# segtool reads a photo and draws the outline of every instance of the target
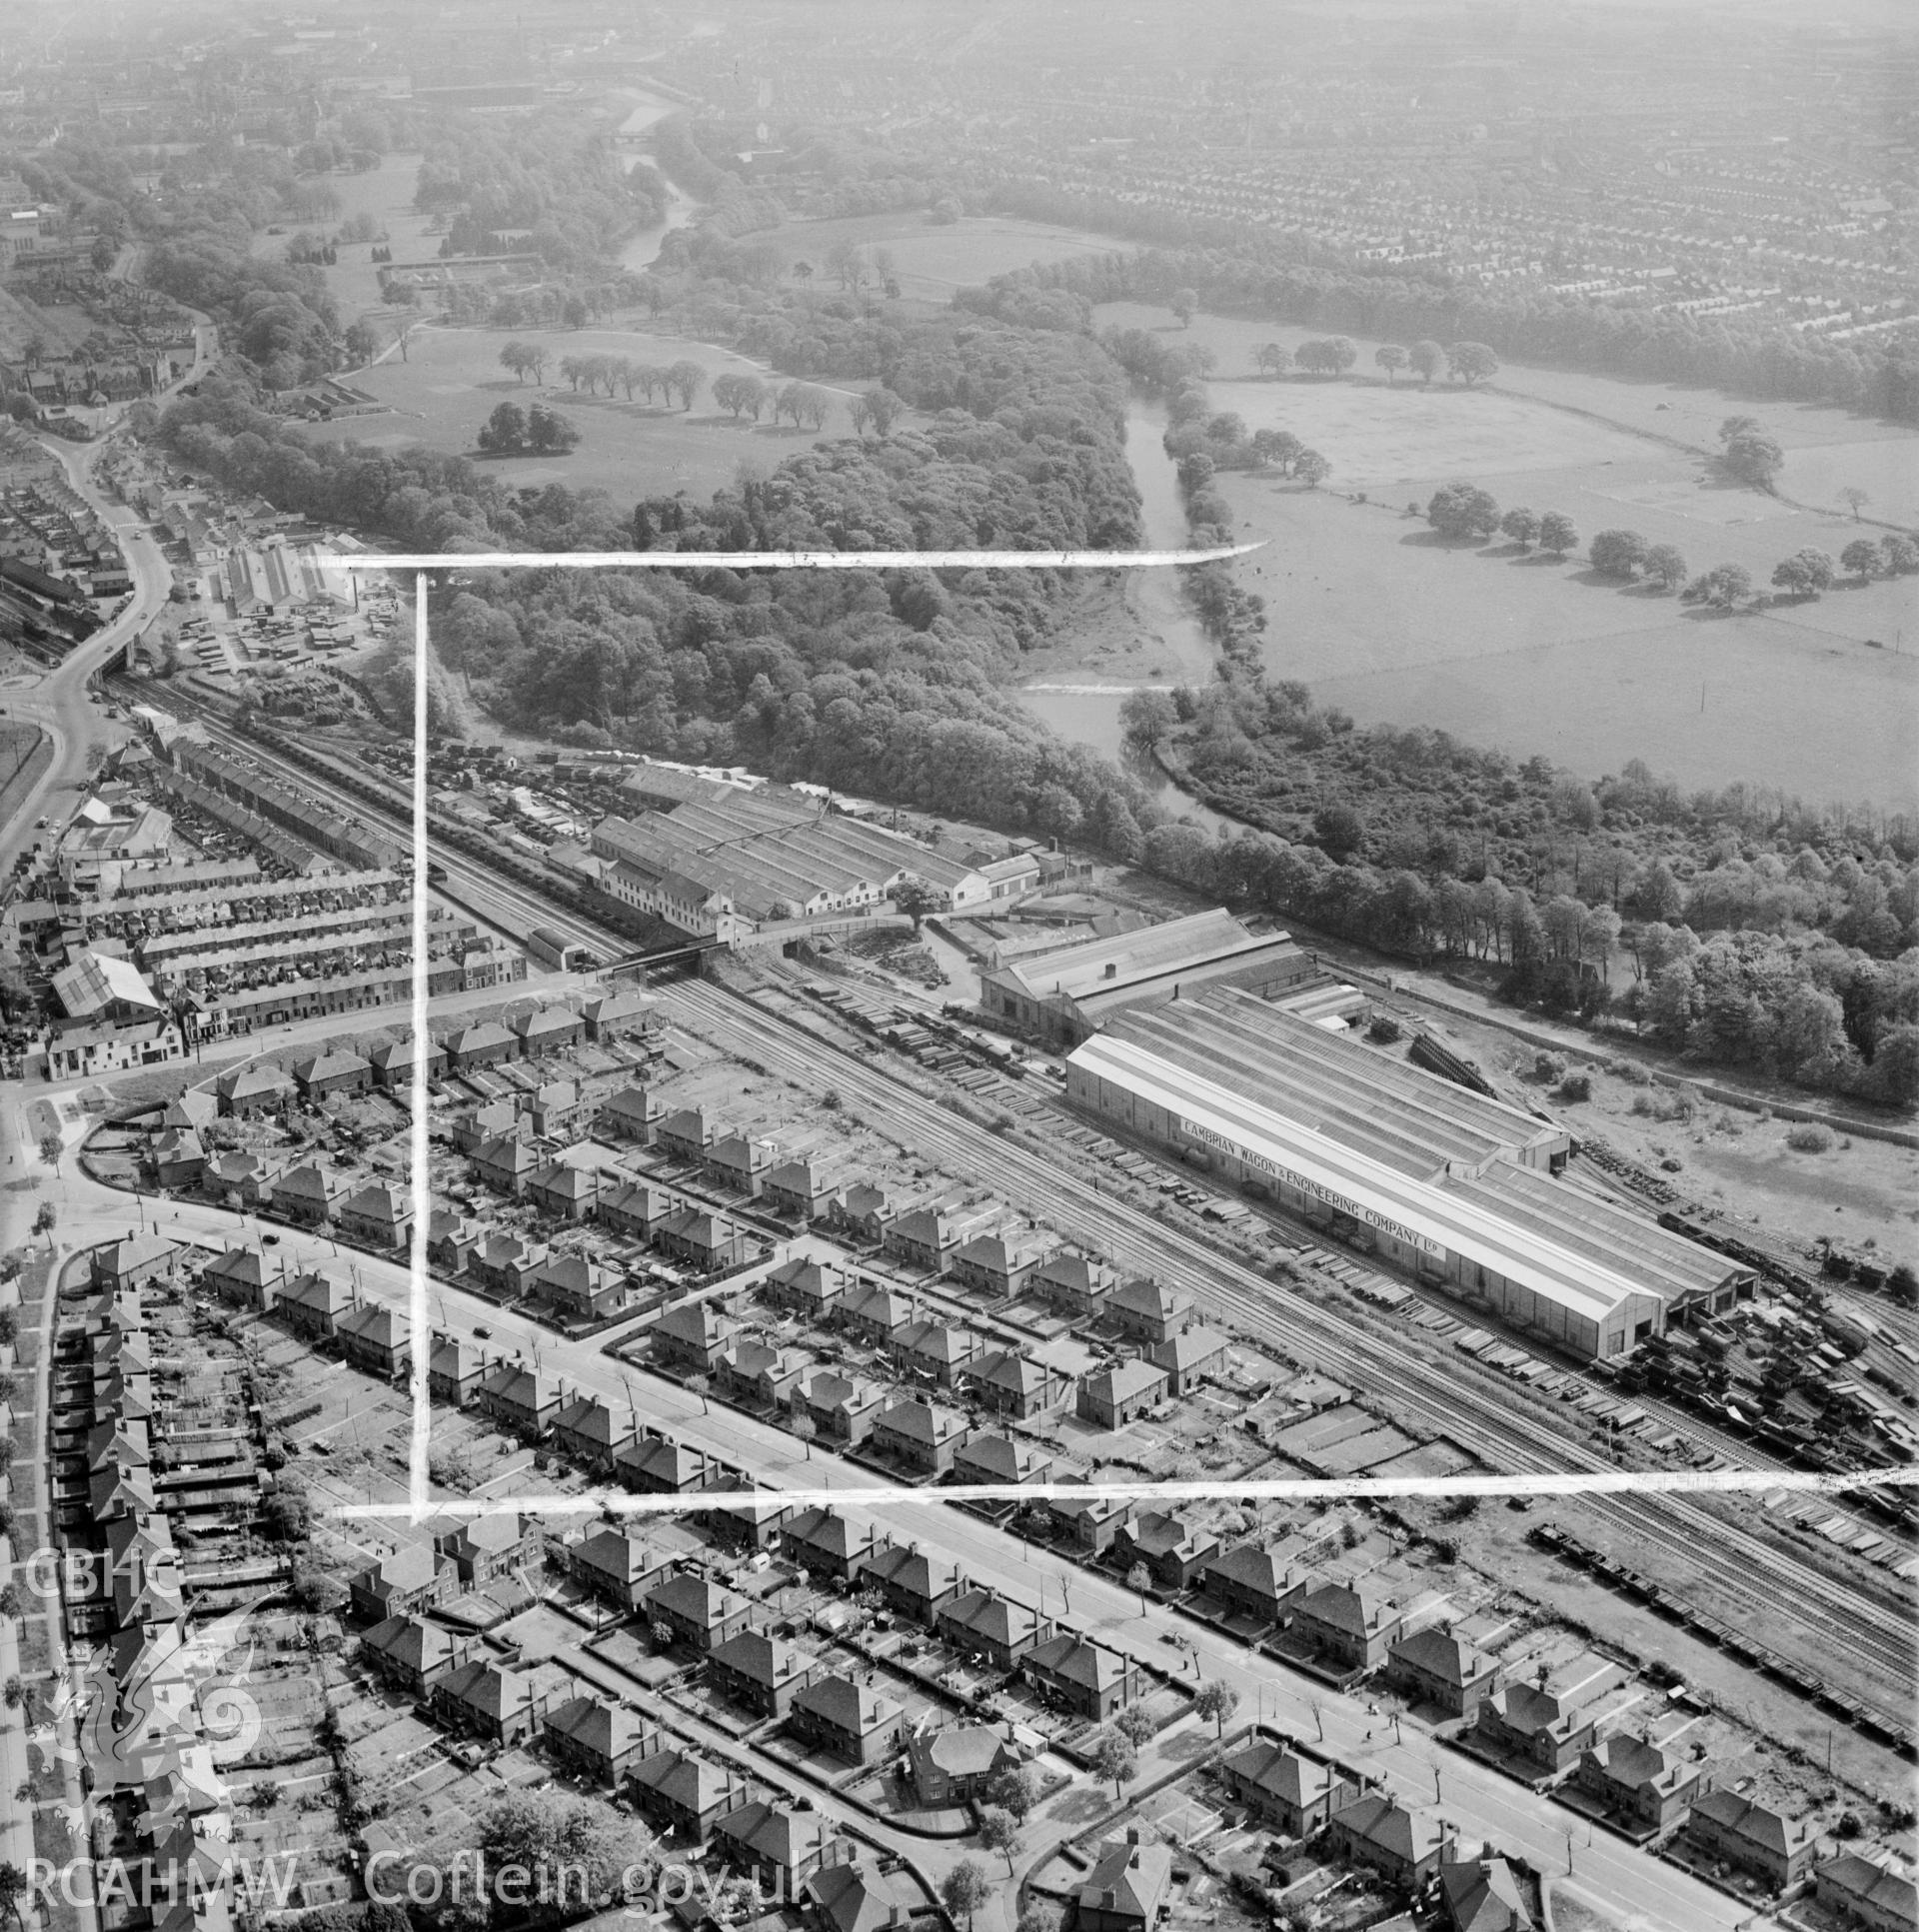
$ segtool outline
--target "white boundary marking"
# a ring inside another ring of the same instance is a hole
[[[1055,551],[917,551],[615,552],[559,553],[325,554],[315,558],[320,567],[337,571],[495,569],[860,570],[913,568],[970,570],[993,569],[1120,570],[1194,566],[1244,556],[1264,547],[1263,542],[1198,550],[1142,551],[1059,550]]]
[[[1919,1487],[1919,1468],[1863,1472],[1733,1470],[1709,1471],[1581,1471],[1385,1478],[1287,1478],[1168,1482],[891,1485],[725,1490],[648,1494],[598,1487],[577,1493],[517,1494],[489,1498],[447,1497],[434,1500],[433,1512],[475,1518],[517,1513],[670,1516],[776,1499],[793,1507],[889,1508],[899,1504],[1111,1499],[1175,1503],[1211,1500],[1227,1494],[1246,1501],[1339,1500],[1446,1497],[1527,1498],[1631,1494],[1723,1495],[1773,1491],[1826,1496],[1861,1487]],[[414,1515],[417,1503],[338,1504],[326,1513],[359,1518],[394,1518]]]
[[[522,1494],[490,1499],[433,1495],[430,1468],[432,1338],[427,1245],[432,1211],[427,1082],[429,1034],[427,740],[429,571],[464,569],[1141,569],[1193,566],[1242,556],[1265,547],[1256,543],[1193,551],[843,552],[803,551],[735,553],[649,552],[327,555],[316,560],[325,568],[347,572],[411,570],[415,573],[414,851],[412,1027],[415,1046],[411,1093],[410,1399],[411,1407],[408,1500],[397,1503],[338,1503],[320,1512],[331,1519],[408,1519],[416,1525],[439,1513],[471,1518],[515,1513],[668,1516],[724,1507],[724,1492],[654,1495],[597,1487],[575,1494]],[[742,1499],[777,1494],[796,1506],[892,1507],[902,1504],[1066,1500],[1107,1496],[1137,1502],[1187,1503],[1227,1494],[1250,1501],[1436,1497],[1543,1497],[1626,1494],[1707,1496],[1774,1492],[1830,1496],[1857,1489],[1919,1487],[1919,1467],[1867,1470],[1571,1471],[1438,1477],[1239,1479],[1193,1483],[893,1485],[743,1490]]]
[[[431,1427],[430,1362],[432,1345],[429,1299],[428,1247],[432,1210],[428,1085],[430,980],[428,859],[428,576],[423,569],[416,576],[414,716],[413,922],[412,1032],[414,1055],[411,1078],[410,1154],[412,1222],[409,1263],[410,1377],[409,1511],[415,1523],[424,1521],[431,1507],[429,1440]]]

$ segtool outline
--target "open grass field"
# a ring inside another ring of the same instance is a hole
[[[1333,487],[1389,493],[1435,475],[1468,477],[1499,493],[1504,480],[1532,472],[1642,463],[1650,445],[1604,425],[1541,408],[1525,399],[1447,387],[1399,386],[1389,392],[1341,380],[1289,378],[1246,381],[1214,380],[1207,385],[1215,407],[1239,414],[1250,429],[1287,429],[1334,462]]]
[[[1906,477],[1919,468],[1919,437],[1913,431],[1825,404],[1755,402],[1714,389],[1686,389],[1682,385],[1568,373],[1521,363],[1505,363],[1491,382],[1498,395],[1522,396],[1564,412],[1583,412],[1618,428],[1701,448],[1718,448],[1718,426],[1730,416],[1758,416],[1789,454],[1779,487],[1809,504],[1816,498],[1796,485],[1797,469],[1791,451],[1901,444],[1905,452],[1885,459],[1903,466]],[[1326,329],[1295,329],[1281,323],[1250,323],[1221,315],[1194,315],[1191,331],[1181,331],[1165,309],[1138,302],[1108,302],[1092,311],[1096,329],[1163,329],[1179,339],[1203,343],[1217,359],[1214,379],[1257,378],[1251,353],[1263,342],[1278,342],[1290,350]],[[1359,356],[1346,383],[1384,383],[1371,358],[1379,344],[1371,338],[1351,336]],[[1418,389],[1418,378],[1400,375],[1398,389]],[[1282,387],[1312,389],[1315,380],[1301,377]],[[1873,489],[1872,477],[1862,477],[1862,489]]]
[[[363,174],[339,173],[327,177],[341,203],[339,215],[307,225],[290,219],[274,223],[287,231],[280,236],[257,230],[250,244],[254,255],[282,259],[290,237],[305,225],[317,233],[331,233],[354,214],[369,213],[385,228],[396,262],[431,260],[440,242],[427,234],[430,217],[412,210],[422,156],[417,153],[392,153],[383,157],[380,166]],[[327,283],[338,304],[343,326],[368,313],[384,310],[370,242],[339,245],[337,262],[325,271]]]
[[[949,224],[936,224],[921,214],[900,212],[865,217],[793,222],[757,234],[753,239],[770,241],[791,260],[808,260],[816,270],[816,288],[827,282],[826,252],[843,240],[865,247],[884,246],[892,252],[903,295],[945,303],[958,288],[979,284],[992,276],[1034,264],[1085,254],[1105,254],[1128,246],[1092,232],[1000,217],[970,217]]]
[[[1704,614],[1642,587],[1621,587],[1581,567],[1502,545],[1450,545],[1404,513],[1286,484],[1233,476],[1224,481],[1243,538],[1265,538],[1268,549],[1239,567],[1244,581],[1268,600],[1267,663],[1275,676],[1300,679],[1363,723],[1428,724],[1523,757],[1537,752],[1591,777],[1638,757],[1687,785],[1720,785],[1739,779],[1778,784],[1811,799],[1869,799],[1890,807],[1919,805],[1919,597],[1914,579],[1832,590],[1819,602],[1731,618]],[[1609,504],[1561,471],[1530,501],[1565,508],[1589,535],[1600,511],[1658,541],[1675,541],[1701,564],[1751,555],[1766,563],[1803,542],[1838,548],[1824,518],[1702,530],[1669,513]]]
[[[701,497],[732,481],[741,458],[751,456],[768,469],[815,439],[811,432],[735,420],[702,395],[690,411],[573,392],[557,373],[565,355],[611,354],[661,366],[683,359],[699,362],[710,377],[728,371],[765,373],[761,367],[726,349],[673,337],[616,329],[517,331],[511,335],[543,341],[553,356],[545,386],[520,382],[498,364],[510,331],[422,328],[413,336],[408,362],[393,356],[349,380],[392,405],[396,414],[346,419],[313,427],[309,433],[322,440],[391,450],[418,443],[449,454],[477,455],[476,434],[499,401],[547,402],[581,428],[583,441],[571,455],[480,458],[489,473],[514,488],[560,482],[571,488],[602,487],[621,500],[684,490]],[[828,437],[849,432],[844,412],[837,408],[824,427]]]
[[[1269,339],[1294,347],[1311,332],[1198,316],[1189,334],[1217,357],[1210,396],[1254,427],[1287,428],[1330,460],[1333,476],[1318,493],[1281,480],[1235,475],[1221,479],[1239,539],[1264,539],[1266,550],[1237,568],[1268,604],[1267,664],[1365,723],[1428,724],[1520,756],[1538,753],[1592,776],[1637,757],[1686,785],[1771,782],[1806,797],[1919,806],[1919,579],[1839,584],[1821,599],[1731,619],[1703,614],[1645,586],[1624,586],[1586,569],[1582,551],[1562,562],[1506,544],[1449,544],[1404,511],[1452,476],[1482,484],[1503,505],[1565,512],[1586,540],[1612,526],[1677,546],[1693,570],[1739,562],[1764,586],[1779,559],[1807,545],[1837,555],[1859,530],[1835,493],[1856,482],[1882,516],[1906,499],[1919,438],[1833,410],[1756,410],[1789,450],[1781,488],[1811,508],[1729,484],[1691,445],[1713,445],[1720,420],[1747,407],[1715,393],[1511,368],[1479,392],[1378,378],[1365,343],[1353,379],[1259,378],[1252,350]],[[1185,336],[1163,311],[1132,303],[1101,308],[1098,321]]]

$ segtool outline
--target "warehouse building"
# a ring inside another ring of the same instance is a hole
[[[1668,1326],[1752,1295],[1753,1271],[1557,1176],[1571,1151],[1567,1131],[1232,989],[1123,1018],[1070,1054],[1067,1096],[1081,1106],[1268,1195],[1290,1211],[1519,1327],[1587,1357],[1615,1357]]]
[[[607,864],[604,891],[687,932],[730,940],[766,923],[881,910],[893,889],[912,880],[955,912],[1005,906],[1037,884],[1039,867],[1030,857],[965,862],[901,835],[825,809],[823,801],[778,786],[753,791],[653,769],[628,783],[648,808],[633,819],[614,816],[602,821],[592,832],[591,854]]]
[[[988,1016],[1069,1045],[1087,1037],[1123,1013],[1162,1005],[1210,986],[1237,986],[1277,1000],[1311,999],[1314,1018],[1344,1018],[1364,1007],[1363,996],[1339,984],[1284,933],[1254,935],[1225,911],[1218,909],[1130,932],[1074,943],[987,968],[981,975],[981,1008]]]

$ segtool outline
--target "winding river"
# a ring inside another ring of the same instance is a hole
[[[1173,461],[1163,451],[1164,411],[1135,397],[1128,409],[1125,452],[1141,499],[1142,541],[1152,549],[1179,549],[1190,539]],[[1168,684],[1210,681],[1214,659],[1213,645],[1187,607],[1171,571],[1139,571],[1126,575],[1124,595],[1135,618],[1159,640]],[[1029,710],[1061,736],[1116,759],[1120,751],[1119,708],[1134,687],[1099,684],[1095,673],[1079,678],[1069,674],[1048,688],[1026,689],[1017,694]],[[671,186],[666,220],[638,233],[622,252],[622,266],[637,274],[655,262],[668,235],[691,220],[695,204]],[[642,89],[634,89],[635,107],[617,131],[621,137],[635,138],[674,111],[678,104]],[[1165,790],[1185,818],[1213,833],[1234,828],[1207,807],[1165,782]],[[620,157],[629,173],[643,155],[630,147]]]
[[[1120,750],[1119,711],[1126,696],[1136,689],[1168,688],[1176,683],[1209,683],[1215,658],[1214,646],[1184,600],[1175,574],[1168,570],[1143,570],[1125,574],[1124,597],[1135,619],[1160,641],[1167,678],[1147,686],[1102,684],[1092,672],[1081,678],[1070,675],[1017,693],[1027,709],[1059,735],[1116,760]],[[1141,499],[1142,539],[1148,549],[1182,549],[1191,539],[1173,462],[1163,449],[1164,411],[1135,398],[1127,409],[1125,454]],[[1198,801],[1163,781],[1165,803],[1210,833],[1238,829]]]
[[[678,189],[669,184],[670,197],[665,221],[642,230],[623,250],[620,259],[625,270],[640,274],[656,260],[669,232],[687,225],[694,211],[694,203]],[[631,90],[637,100],[633,111],[617,130],[618,137],[636,137],[679,108],[677,103],[642,90]],[[623,170],[629,174],[645,158],[639,150],[627,147],[619,155]]]

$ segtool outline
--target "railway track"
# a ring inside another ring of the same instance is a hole
[[[633,940],[559,907],[527,887],[501,877],[455,849],[429,840],[430,863],[445,869],[447,881],[433,890],[493,924],[488,906],[509,912],[526,923],[511,934],[521,940],[536,926],[547,927],[602,954],[611,948],[622,954],[632,952]],[[229,752],[276,767],[316,799],[354,817],[374,819],[412,840],[412,817],[397,804],[386,809],[343,784],[336,783],[302,765],[275,761],[269,748],[228,728],[208,706],[194,701],[181,709],[192,709],[211,740]]]
[[[1434,1433],[1448,1435],[1493,1467],[1520,1472],[1609,1467],[1608,1462],[1472,1388],[1468,1379],[1397,1355],[1369,1337],[1280,1299],[1258,1274],[1001,1137],[992,1148],[995,1183],[1026,1193],[1025,1205],[1079,1220],[1089,1240],[1121,1263],[1157,1273],[1291,1356],[1364,1388]],[[1593,1498],[1586,1505],[1611,1528],[1682,1558],[1754,1615],[1787,1615],[1821,1644],[1843,1653],[1867,1674],[1870,1702],[1903,1723],[1914,1658],[1904,1614],[1811,1569],[1794,1554],[1682,1498],[1648,1502]],[[971,1170],[979,1163],[978,1137],[897,1075],[830,1041],[840,1054],[834,1075],[909,1144]],[[794,1078],[819,1074],[802,1042],[823,1043],[822,1033],[707,985],[688,983],[668,995],[731,1050],[746,1050]]]
[[[1294,1300],[1289,1306],[1259,1274],[1005,1138],[992,1147],[995,1180],[1023,1184],[1029,1207],[1078,1214],[1089,1241],[1123,1263],[1160,1275],[1289,1355],[1363,1387],[1437,1435],[1449,1436],[1493,1467],[1523,1473],[1612,1466],[1554,1429],[1477,1391],[1469,1373],[1443,1373]],[[1914,1644],[1902,1606],[1882,1605],[1812,1569],[1793,1553],[1682,1498],[1650,1503],[1591,1497],[1586,1506],[1616,1530],[1678,1555],[1755,1614],[1785,1614],[1868,1672],[1870,1700],[1901,1721],[1909,1710]],[[781,1070],[802,1080],[818,1073],[801,1042],[830,1047],[839,1057],[836,1079],[897,1125],[905,1143],[933,1151],[967,1172],[979,1164],[979,1137],[890,1069],[878,1068],[826,1033],[705,984],[676,986],[671,996],[707,1023],[716,1038],[781,1063]],[[476,896],[597,949],[628,946],[627,940],[450,848],[435,848],[434,863],[446,867],[448,897]],[[411,815],[289,761],[282,766],[316,796],[354,815],[373,815],[411,835]],[[234,734],[197,703],[209,734],[233,751],[275,765],[271,749]],[[1728,1440],[1724,1452],[1751,1461],[1747,1449]]]

